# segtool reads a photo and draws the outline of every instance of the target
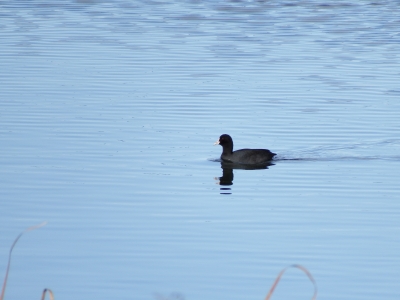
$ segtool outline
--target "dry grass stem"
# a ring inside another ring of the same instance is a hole
[[[265,299],[265,300],[269,300],[271,297],[274,291],[282,276],[287,269],[292,267],[297,268],[304,272],[308,277],[313,284],[314,286],[314,294],[312,298],[312,300],[316,300],[317,294],[317,286],[315,281],[310,272],[304,267],[300,265],[295,265],[292,265],[285,268],[279,273],[272,286],[268,294]]]
[[[54,296],[53,292],[49,289],[44,289],[43,291],[41,300],[44,300],[47,293],[49,294],[49,296],[50,300],[54,300],[55,299]]]
[[[10,249],[9,254],[8,262],[7,266],[4,280],[2,288],[2,291],[0,296],[0,300],[3,300],[5,292],[8,276],[10,267],[11,259],[12,252],[14,247],[22,235],[27,232],[37,229],[46,225],[47,222],[43,222],[43,223],[36,225],[32,226],[28,228],[17,236],[17,237],[14,241]]]

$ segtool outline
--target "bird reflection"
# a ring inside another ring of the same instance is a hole
[[[268,167],[274,165],[274,164],[270,162],[259,165],[249,165],[237,164],[233,163],[221,162],[222,173],[222,177],[217,177],[214,179],[218,180],[217,184],[221,185],[220,190],[220,194],[232,194],[231,189],[229,186],[233,185],[234,174],[233,173],[233,169],[251,170],[262,169],[268,169]]]

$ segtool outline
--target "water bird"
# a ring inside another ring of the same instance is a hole
[[[263,164],[271,161],[276,154],[267,149],[242,149],[233,151],[233,141],[230,135],[226,134],[222,134],[217,142],[214,143],[214,146],[218,144],[222,146],[223,150],[222,149],[221,160],[224,162],[228,162],[232,163],[250,165]]]

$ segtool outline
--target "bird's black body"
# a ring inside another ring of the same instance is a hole
[[[250,165],[263,164],[271,161],[276,154],[271,152],[270,150],[264,149],[242,149],[233,151],[233,141],[231,137],[227,134],[222,134],[216,144],[220,144],[223,148],[221,156],[221,160],[225,162],[229,162],[233,163]]]

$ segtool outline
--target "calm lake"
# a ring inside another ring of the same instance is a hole
[[[150,1],[71,1],[0,1],[0,281],[5,272],[10,247],[17,235],[27,227],[46,221],[47,226],[25,234],[15,246],[5,299],[39,299],[43,288],[50,288],[58,299],[241,300],[264,299],[278,273],[289,265],[300,264],[310,271],[318,285],[318,299],[373,300],[399,300],[400,293],[400,1],[340,1],[160,0]],[[235,148],[267,148],[279,155],[268,168],[252,170],[227,168],[220,163],[221,147],[212,145],[225,132],[233,137]],[[299,269],[288,269],[271,299],[312,299],[313,285]]]

